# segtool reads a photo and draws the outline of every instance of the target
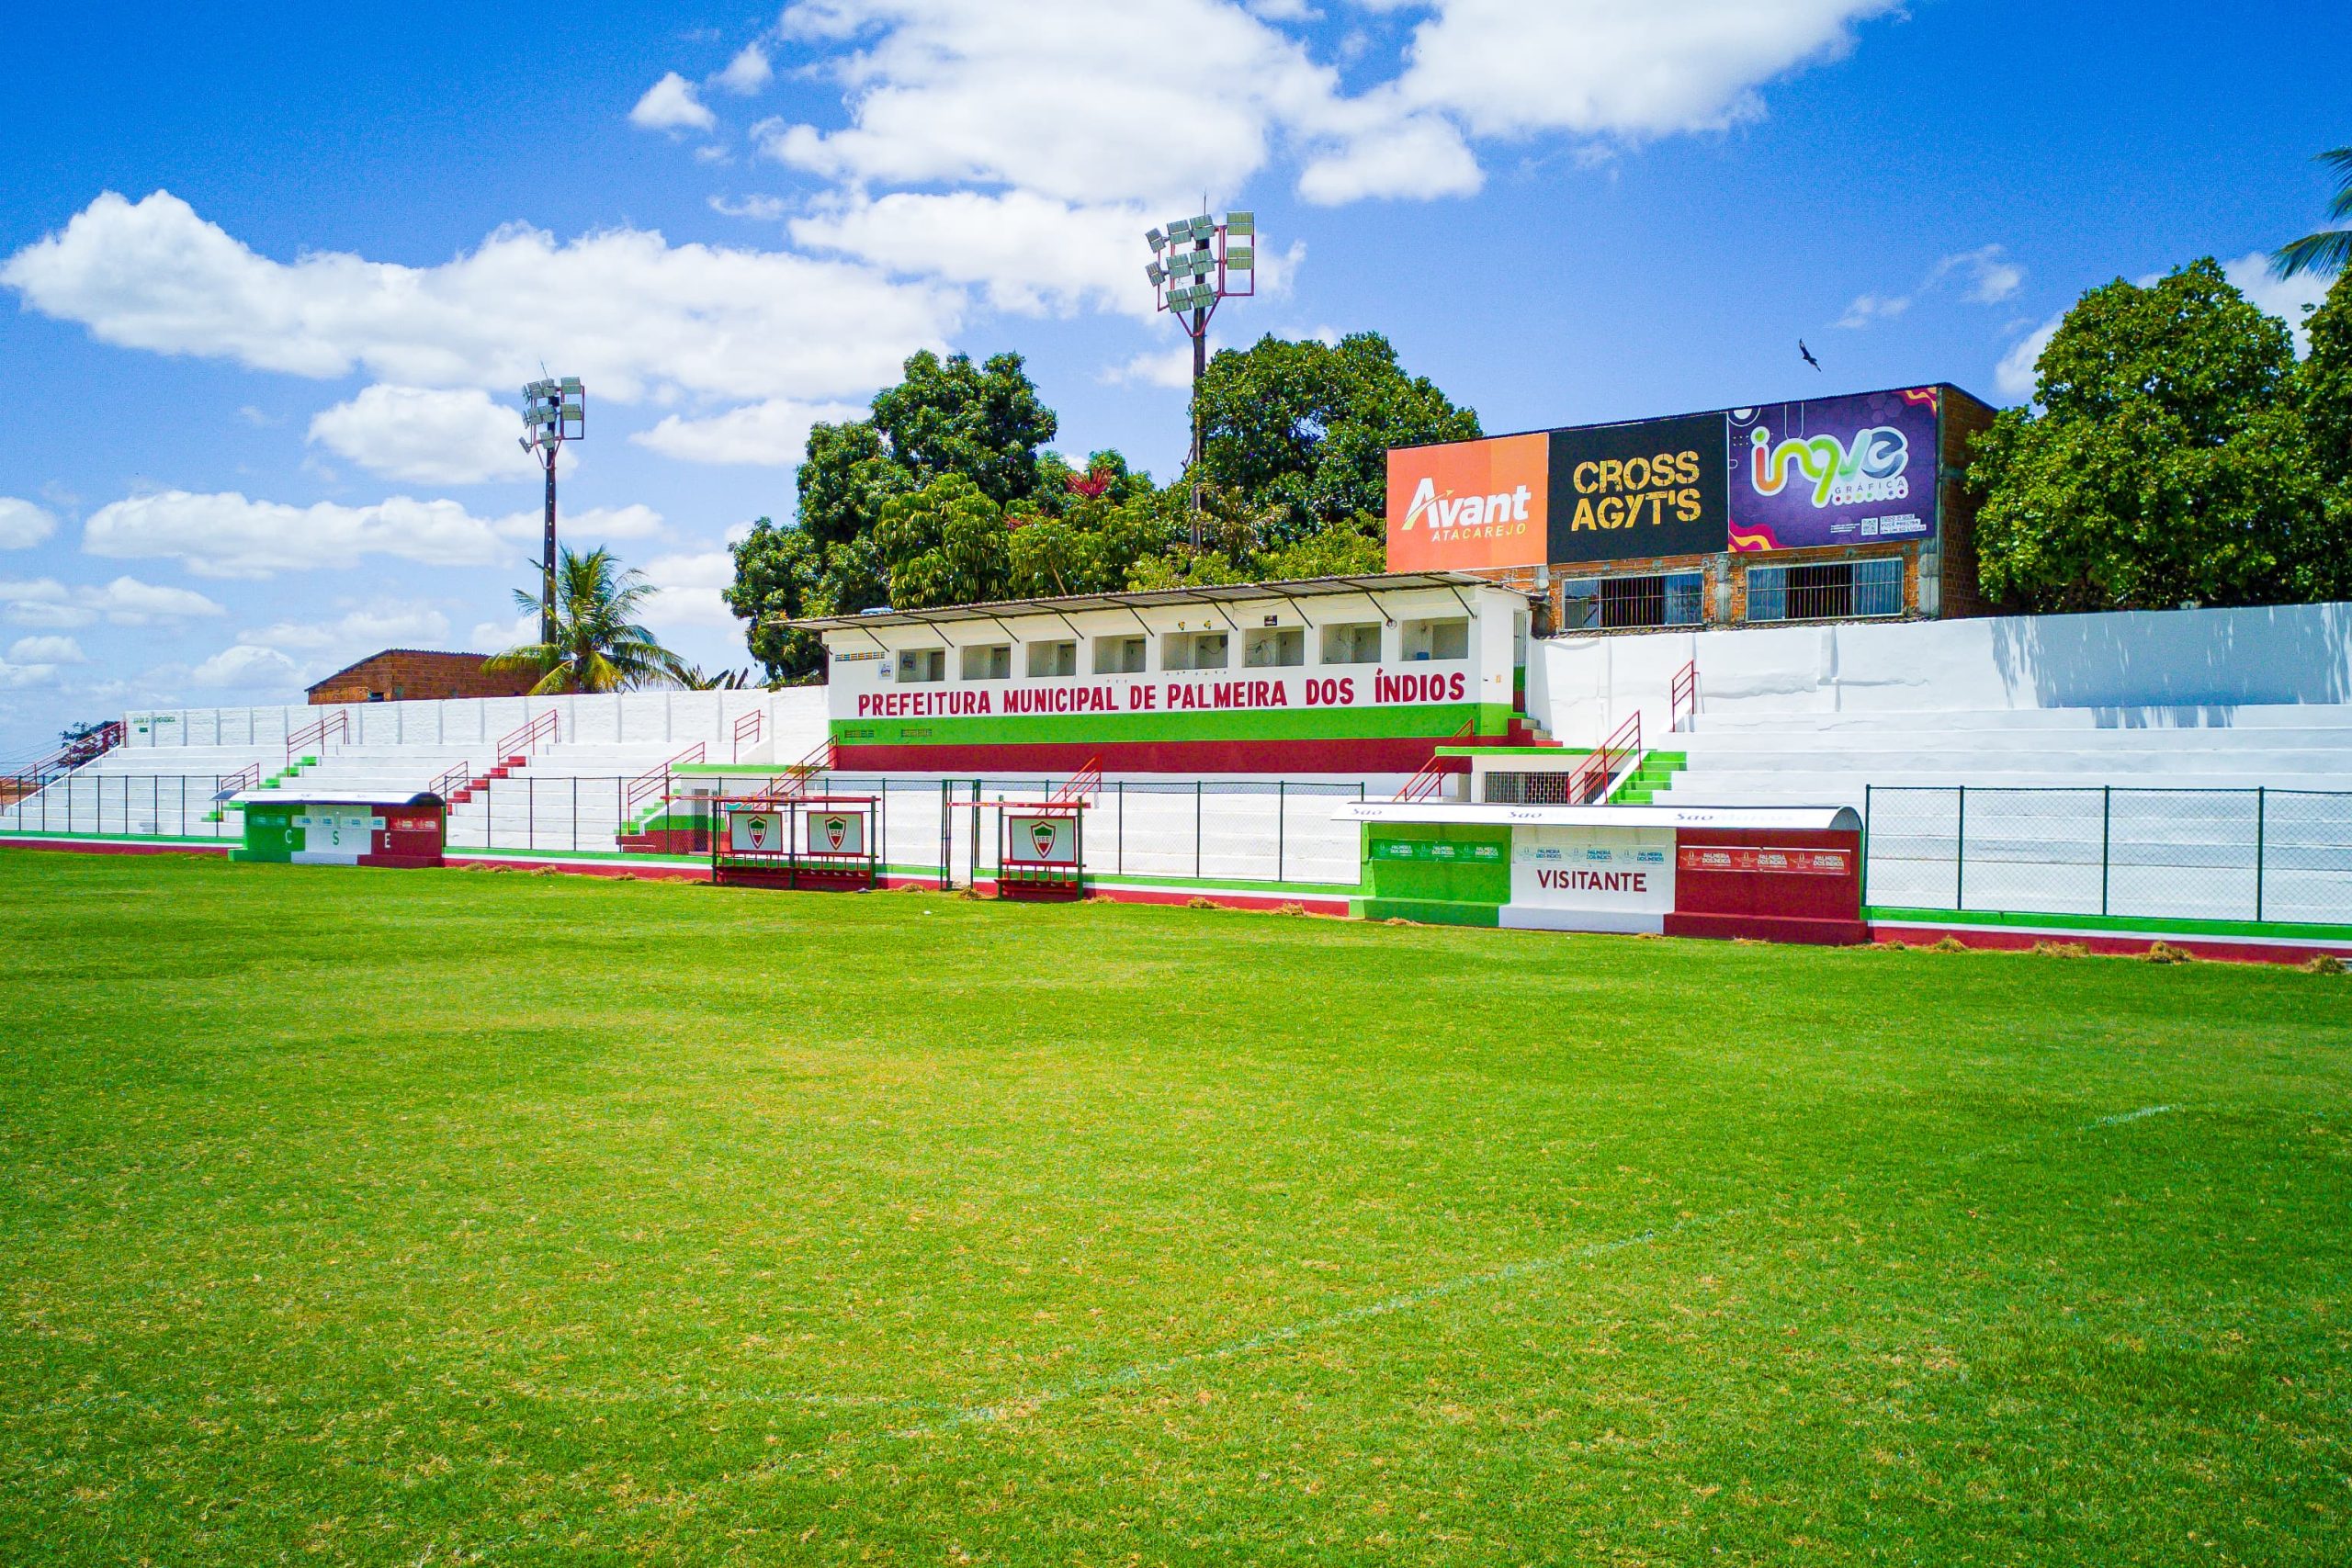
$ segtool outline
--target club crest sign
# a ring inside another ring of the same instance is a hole
[[[1077,837],[1071,818],[1065,816],[1014,816],[1008,822],[1009,837],[1017,852],[1034,863],[1071,866],[1077,863]]]
[[[738,852],[772,853],[780,852],[784,846],[781,816],[775,812],[735,812],[730,818],[729,849]]]
[[[810,854],[855,856],[865,853],[866,815],[863,810],[836,809],[809,812],[803,817],[803,852]]]

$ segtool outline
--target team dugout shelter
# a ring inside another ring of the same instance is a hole
[[[1541,635],[1874,618],[1937,618],[1979,615],[1973,502],[1963,481],[1969,442],[1993,422],[1994,409],[1953,386],[1939,384],[1390,450],[1387,469],[1386,563],[1392,571],[1460,570],[1523,588],[1544,608]]]
[[[1533,608],[1527,594],[1470,571],[1432,571],[1083,595],[803,619],[790,625],[820,634],[827,651],[832,766],[840,773],[1074,773],[1091,764],[1114,773],[1256,774],[1270,776],[1412,774],[1439,745],[1522,739],[1523,671]]]

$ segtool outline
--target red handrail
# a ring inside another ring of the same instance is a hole
[[[558,710],[548,709],[501,739],[497,744],[497,760],[502,761],[506,757],[518,754],[516,748],[521,747],[525,754],[533,751],[541,739],[560,740],[560,725]]]
[[[833,743],[830,736],[803,759],[783,772],[781,782],[748,798],[766,804],[775,804],[800,796],[805,793],[809,780],[821,772],[829,771],[832,764]]]
[[[290,734],[286,740],[287,756],[289,763],[302,746],[315,742],[323,750],[330,734],[349,744],[349,728],[347,715],[340,709]]]
[[[763,710],[753,709],[739,716],[734,724],[731,739],[731,761],[741,761],[741,751],[748,729],[750,739],[755,745],[761,738],[763,727]]]
[[[23,769],[9,782],[20,797],[38,792],[55,779],[68,773],[123,743],[128,734],[123,720],[106,721]]]
[[[1442,764],[1434,748],[1431,756],[1409,779],[1394,799],[1398,802],[1408,802],[1426,798],[1439,792],[1448,771]],[[1475,720],[1465,721],[1451,739],[1459,742],[1474,733]]]
[[[255,761],[236,773],[220,779],[214,799],[222,799],[240,792],[258,788],[261,781],[261,765]]]
[[[1627,758],[1640,754],[1641,716],[1638,709],[1570,773],[1566,794],[1569,804],[1587,804],[1605,795],[1611,781]]]
[[[672,770],[679,764],[704,761],[706,753],[705,744],[697,741],[656,767],[630,781],[626,787],[622,813],[623,822],[632,821],[639,803],[658,793],[667,796]]]
[[[1102,772],[1098,756],[1091,759],[1065,784],[1049,796],[1051,803],[1081,801],[1088,795],[1099,792],[1102,782]]]
[[[1686,705],[1690,716],[1695,719],[1698,709],[1698,670],[1695,658],[1674,676],[1670,690],[1669,728],[1678,731]]]
[[[428,792],[446,800],[458,788],[469,784],[473,776],[469,762],[462,761],[435,778],[428,785]]]

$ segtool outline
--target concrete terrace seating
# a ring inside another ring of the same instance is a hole
[[[2067,787],[2352,791],[2352,705],[2214,708],[2060,709],[1701,714],[1687,729],[1657,742],[1688,753],[1688,767],[1657,797],[1663,804],[1844,804],[1861,807],[1867,786]]]

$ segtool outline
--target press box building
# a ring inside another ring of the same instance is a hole
[[[1387,479],[1387,561],[1391,570],[1451,570],[1477,572],[1537,595],[1547,612],[1540,631],[1574,633],[1874,618],[1938,618],[1984,614],[1976,580],[1973,503],[1963,482],[1969,441],[1993,421],[1992,408],[1956,388],[1940,384],[1665,418],[1575,427],[1390,451]]]

